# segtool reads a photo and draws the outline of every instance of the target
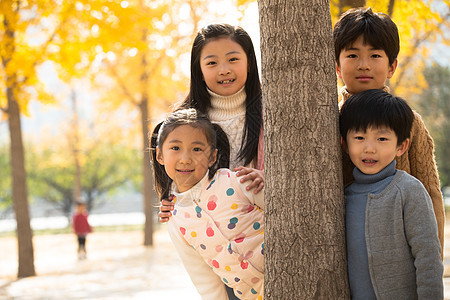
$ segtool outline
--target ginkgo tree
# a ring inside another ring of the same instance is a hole
[[[59,66],[60,74],[68,80],[73,77],[80,76],[85,72],[84,65],[88,65],[96,57],[90,49],[95,47],[89,43],[89,30],[82,26],[86,21],[79,19],[80,15],[75,12],[82,11],[83,2],[53,1],[37,1],[1,0],[0,5],[0,30],[1,34],[0,47],[1,64],[0,71],[0,109],[3,117],[8,123],[10,139],[10,154],[12,187],[11,194],[17,225],[18,255],[18,277],[35,276],[34,261],[34,254],[28,202],[27,176],[21,124],[21,114],[28,114],[28,105],[31,98],[45,103],[55,102],[51,94],[46,92],[43,84],[37,74],[37,70],[42,63],[52,60]],[[97,15],[92,12],[86,18],[96,19]],[[106,1],[113,5],[121,2]]]
[[[35,276],[34,261],[34,254],[28,202],[28,193],[26,181],[25,157],[20,117],[21,113],[27,114],[29,101],[34,98],[47,103],[51,99],[46,93],[36,74],[36,68],[43,62],[48,59],[48,51],[55,37],[59,31],[64,26],[70,4],[61,5],[60,1],[27,1],[1,0],[0,5],[0,30],[2,37],[0,44],[1,65],[0,70],[0,107],[3,118],[7,119],[10,138],[10,152],[12,187],[12,197],[17,226],[18,254],[18,277]]]

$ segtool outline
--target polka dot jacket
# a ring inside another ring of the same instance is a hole
[[[172,239],[178,250],[187,270],[203,299],[213,299],[218,300],[217,296],[208,296],[209,292],[214,290],[213,284],[224,289],[223,283],[234,289],[235,295],[241,299],[263,299],[264,245],[264,195],[263,191],[255,195],[244,188],[251,182],[240,183],[235,173],[227,169],[219,169],[212,180],[208,180],[207,175],[195,186],[190,190],[183,193],[174,193],[175,210],[168,224]],[[211,279],[211,270],[220,281]],[[212,281],[211,285],[207,281]]]

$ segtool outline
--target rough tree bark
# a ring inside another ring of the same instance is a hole
[[[339,140],[337,95],[332,38],[332,29],[329,2],[324,0],[299,1],[295,0],[259,0],[259,8],[261,35],[262,78],[264,106],[265,170],[266,181],[265,198],[265,295],[266,299],[349,299],[346,268],[343,191],[341,169],[341,156]]]

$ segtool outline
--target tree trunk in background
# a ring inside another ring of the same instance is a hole
[[[24,150],[22,139],[22,134],[20,120],[20,110],[17,101],[15,100],[13,87],[7,87],[8,111],[8,121],[11,145],[11,159],[12,185],[12,192],[13,204],[17,225],[18,257],[18,277],[21,278],[35,275],[34,260],[34,254],[32,238],[32,232],[30,224],[30,218],[28,202],[28,194],[27,190],[25,165]]]
[[[151,201],[154,200],[154,193],[152,193],[153,182],[153,178],[151,168],[151,161],[149,149],[149,128],[148,130],[149,123],[148,104],[148,100],[143,100],[140,104],[141,117],[143,138],[143,164],[142,168],[143,172],[143,185],[144,207],[145,220],[144,237],[144,246],[153,246],[153,206],[157,205]]]
[[[388,6],[388,11],[387,13],[392,19],[393,15],[394,8],[395,2],[395,0],[390,0]]]
[[[146,87],[149,86],[149,77],[147,71],[148,67],[145,52],[142,55],[141,89],[143,92],[141,102],[139,103],[139,107],[141,115],[141,123],[143,138],[143,162],[142,166],[143,178],[143,184],[144,212],[145,216],[144,235],[144,246],[153,246],[153,206],[156,204],[151,201],[155,198],[155,193],[152,193],[153,185],[153,177],[151,167],[149,131],[149,99]],[[147,31],[145,28],[142,35],[144,42],[147,36]]]
[[[8,116],[8,122],[10,137],[10,144],[12,188],[12,194],[13,204],[17,225],[18,257],[18,277],[21,278],[35,275],[34,260],[34,254],[28,202],[28,196],[26,180],[25,159],[22,137],[20,114],[20,108],[16,98],[19,83],[15,72],[6,72],[5,76],[6,86],[7,107],[4,111]],[[3,70],[9,70],[9,64],[12,60],[15,50],[15,29],[17,25],[19,5],[14,6],[11,2],[4,5],[3,18],[4,33],[3,38],[7,47],[1,49],[1,61],[3,65]]]
[[[72,149],[75,167],[75,175],[74,173],[75,178],[74,183],[75,181],[74,190],[74,200],[76,203],[86,199],[82,199],[82,189],[81,178],[82,176],[80,160],[80,150],[79,127],[78,114],[76,93],[74,88],[71,93],[71,98],[73,107],[72,132],[68,134],[71,142],[70,142]],[[86,201],[87,206],[87,210],[90,211],[91,209],[91,203],[88,201]]]
[[[330,10],[328,1],[321,0],[303,1],[291,0],[279,1],[259,0],[259,9],[261,33],[262,79],[264,105],[265,171],[265,298],[270,300],[291,299],[349,299],[346,262],[344,206],[339,135],[336,81]]]
[[[366,0],[340,0],[338,4],[339,6],[339,15],[340,15],[350,8],[363,7],[366,5]]]

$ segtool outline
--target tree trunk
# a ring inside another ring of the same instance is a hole
[[[142,55],[142,69],[141,80],[142,98],[139,106],[141,114],[141,123],[143,138],[143,160],[142,164],[143,180],[144,213],[145,214],[144,243],[145,246],[153,246],[153,206],[152,199],[154,198],[152,193],[153,181],[151,166],[149,135],[149,99],[147,91],[150,83],[147,71],[148,67],[145,52]],[[147,39],[147,30],[144,28],[142,36],[144,41]]]
[[[261,33],[262,79],[264,105],[265,173],[266,178],[265,187],[265,295],[266,299],[349,299],[346,262],[344,206],[338,122],[337,94],[331,20],[328,1],[320,0],[305,1],[289,0],[259,0],[259,9]]]
[[[17,75],[13,72],[6,72],[6,87],[7,107],[5,111],[8,116],[8,122],[10,137],[11,166],[12,184],[12,196],[17,226],[18,256],[18,277],[21,278],[35,275],[34,262],[34,256],[32,236],[32,232],[30,224],[30,217],[28,203],[28,197],[26,179],[25,161],[20,118],[20,109],[16,98],[18,86]],[[3,20],[4,32],[3,38],[6,46],[1,50],[1,57],[3,66],[3,70],[8,70],[9,63],[11,62],[15,52],[15,27],[19,16],[18,12],[20,6],[9,3],[4,4]]]
[[[29,212],[25,165],[24,150],[22,139],[22,134],[20,120],[20,110],[14,94],[14,87],[7,87],[8,113],[8,120],[11,145],[11,155],[12,191],[13,205],[15,213],[17,225],[18,255],[18,277],[21,278],[35,275],[34,260],[34,254],[32,238],[32,232],[30,224],[30,216]]]
[[[343,13],[348,9],[350,8],[363,7],[366,5],[366,0],[340,0],[338,1],[339,9],[339,16]]]
[[[149,144],[148,113],[148,100],[144,100],[140,105],[141,111],[141,117],[143,138],[144,150],[142,171],[143,169],[143,185],[144,207],[145,220],[144,237],[144,246],[153,246],[153,211],[152,194],[153,178],[151,172],[151,168],[150,163],[151,161],[149,149],[150,145]]]
[[[395,0],[390,0],[388,6],[388,15],[392,18],[393,18],[393,14],[394,10]]]
[[[75,202],[79,202],[83,200],[82,197],[82,185],[81,180],[82,174],[80,160],[80,151],[79,126],[78,116],[77,103],[76,93],[74,88],[71,93],[71,98],[73,107],[72,132],[69,136],[71,142],[70,142],[72,149],[75,167],[74,193],[73,197]],[[92,207],[88,201],[87,210],[90,211]],[[71,203],[70,209],[72,205]]]

